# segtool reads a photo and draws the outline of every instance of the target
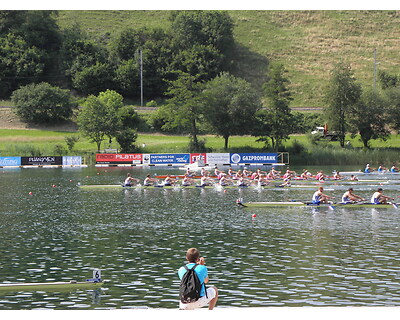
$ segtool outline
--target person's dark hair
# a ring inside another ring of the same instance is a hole
[[[353,191],[353,188],[349,188],[348,191]]]
[[[200,253],[198,249],[194,248],[189,248],[191,249],[188,249],[186,254],[186,258],[190,263],[194,263],[199,259],[200,255]]]
[[[377,191],[383,191],[383,189],[382,188],[378,188]]]

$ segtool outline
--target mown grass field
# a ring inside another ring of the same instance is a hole
[[[264,11],[250,10],[246,11],[240,10],[228,11],[234,22],[234,36],[238,45],[235,62],[239,75],[257,85],[264,81],[266,68],[269,62],[282,62],[288,70],[294,96],[292,107],[321,107],[325,105],[325,92],[333,66],[340,61],[350,63],[358,80],[365,88],[373,86],[374,72],[374,48],[377,50],[378,69],[394,74],[400,74],[400,61],[398,57],[400,42],[398,35],[400,20],[400,11],[326,11],[322,10],[310,11],[278,10]],[[94,38],[106,41],[123,28],[158,27],[167,29],[171,26],[168,18],[170,14],[169,10],[131,11],[84,11],[77,10],[73,11],[59,11],[58,22],[62,28],[78,23]]]
[[[387,142],[373,141],[371,150],[363,150],[362,145],[357,137],[352,139],[349,135],[348,139],[351,143],[351,147],[344,149],[340,148],[337,142],[321,142],[317,145],[313,145],[305,134],[290,137],[281,151],[289,151],[291,164],[301,165],[312,164],[322,165],[327,164],[342,165],[353,164],[362,165],[368,162],[376,166],[382,164],[389,166],[400,163],[400,135],[393,135]],[[37,130],[22,130],[0,129],[0,156],[63,155],[80,155],[86,157],[88,163],[93,163],[93,155],[97,152],[96,145],[76,132]],[[137,142],[138,152],[147,153],[188,153],[188,136],[149,134],[139,134]],[[229,139],[229,150],[223,150],[224,138],[213,136],[201,136],[200,138],[206,140],[206,147],[210,148],[211,152],[272,152],[264,147],[264,143],[256,142],[256,138],[251,136],[234,136]],[[80,138],[71,151],[69,151],[65,140],[66,136],[76,136]],[[117,149],[117,143],[113,141],[111,145],[105,140],[102,145],[102,149]],[[302,150],[297,149],[300,144]]]

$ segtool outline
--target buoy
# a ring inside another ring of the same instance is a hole
[[[227,193],[227,190],[224,190],[224,193]]]
[[[72,182],[74,180],[69,180],[69,182]]]
[[[29,191],[29,195],[32,195],[34,193],[30,192]]]
[[[54,188],[57,186],[54,184],[51,186]]]
[[[256,218],[258,216],[256,214],[252,214],[252,218]]]

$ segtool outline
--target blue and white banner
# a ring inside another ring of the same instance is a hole
[[[157,154],[143,155],[143,164],[147,163],[148,164],[178,164],[176,165],[183,164],[189,164],[190,162],[190,154],[186,153],[187,154]]]
[[[233,164],[270,164],[277,163],[277,153],[231,153],[230,156],[230,163]]]
[[[21,164],[21,157],[0,157],[0,166],[20,166]]]

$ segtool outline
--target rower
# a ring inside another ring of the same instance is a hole
[[[247,171],[247,167],[244,167],[243,174],[245,177],[251,176],[252,172],[248,170]]]
[[[316,180],[323,181],[325,180],[325,175],[324,175],[322,170],[320,171],[319,171],[315,177]]]
[[[281,187],[291,187],[291,181],[290,177],[286,178],[285,178],[283,183],[280,185],[278,186]]]
[[[237,186],[240,187],[247,187],[248,185],[246,182],[245,178],[243,177],[241,177],[238,181]]]
[[[206,176],[202,176],[200,180],[200,187],[204,187],[209,185],[210,184],[209,182],[209,178]]]
[[[335,198],[324,194],[323,193],[323,187],[319,187],[317,191],[313,194],[312,201],[313,204],[317,204],[318,205],[322,203],[328,203],[329,201],[327,200]]]
[[[183,179],[182,182],[182,186],[190,186],[192,184],[193,180],[192,178],[191,180],[187,174],[185,174]]]
[[[233,178],[236,173],[236,171],[235,173],[231,167],[228,169],[228,176],[232,178]]]
[[[175,180],[170,177],[170,175],[167,175],[167,176],[164,181],[163,185],[166,186],[173,186],[171,185],[175,183]]]
[[[370,173],[374,170],[369,166],[371,165],[367,164],[364,170],[364,173]]]
[[[201,176],[203,177],[204,176],[208,176],[209,173],[208,170],[207,170],[203,167],[201,170]]]
[[[309,177],[309,173],[307,169],[303,169],[303,171],[301,175],[300,176],[301,179],[307,180]]]
[[[380,165],[377,170],[379,172],[384,172],[388,169],[386,168],[381,165]]]
[[[140,182],[140,180],[132,177],[131,176],[130,172],[129,174],[128,172],[127,177],[124,182],[124,187],[131,187],[132,185],[132,181],[135,181]]]
[[[399,172],[399,169],[393,165],[390,170],[390,172]]]
[[[226,186],[228,185],[227,182],[230,181],[230,180],[226,178],[226,174],[224,173],[223,173],[219,181],[219,184],[222,186]]]
[[[371,199],[371,203],[374,204],[385,204],[389,201],[387,200],[394,200],[394,198],[389,198],[391,197],[385,196],[383,194],[383,190],[382,188],[378,188],[376,192],[373,195]]]
[[[143,185],[145,186],[149,186],[153,185],[156,180],[151,178],[149,173],[144,180]]]
[[[193,172],[191,172],[189,166],[186,170],[186,175],[190,177],[193,176]]]
[[[342,176],[341,176],[339,171],[335,171],[334,174],[333,179],[337,180],[341,180],[342,178]]]
[[[350,180],[353,181],[358,181],[358,180],[357,176],[353,175],[351,175]]]
[[[354,194],[353,192],[353,188],[350,188],[343,194],[342,199],[342,203],[353,203],[359,201],[365,201],[365,199],[360,196]]]

